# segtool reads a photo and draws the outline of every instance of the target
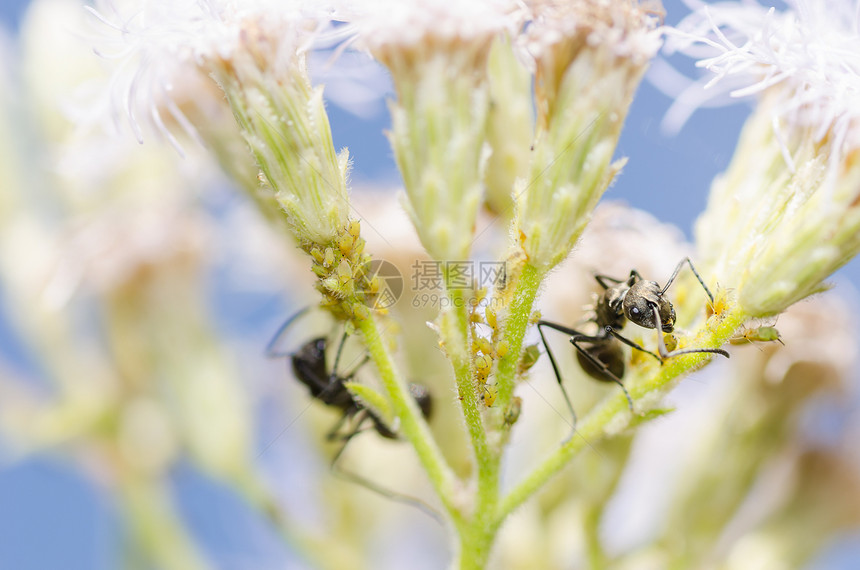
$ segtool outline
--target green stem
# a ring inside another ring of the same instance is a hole
[[[394,363],[385,341],[380,333],[376,319],[372,316],[368,318],[356,321],[356,326],[362,333],[370,356],[375,364],[396,416],[400,421],[400,429],[402,434],[412,445],[437,494],[457,527],[462,523],[462,516],[458,507],[454,501],[456,485],[456,479],[432,436],[431,432],[416,403],[409,393]]]
[[[478,402],[473,376],[471,352],[469,348],[468,329],[469,325],[466,304],[468,302],[462,289],[448,287],[448,294],[452,306],[443,313],[441,332],[447,353],[454,369],[458,395],[475,454],[480,482],[488,476],[487,470],[494,470],[495,461],[487,443],[486,433]]]
[[[517,366],[522,350],[522,346],[526,331],[531,317],[532,307],[535,301],[544,273],[530,264],[526,264],[521,271],[517,284],[517,288],[507,312],[504,327],[504,338],[508,344],[509,349],[507,354],[499,360],[497,367],[496,378],[498,389],[498,405],[503,409],[507,409],[512,397]]]
[[[609,435],[609,426],[614,434],[620,430],[619,422],[629,422],[629,413],[624,395],[619,393],[600,404],[578,423],[575,436],[566,442],[509,492],[501,502],[494,523],[498,527],[511,512],[522,504],[555,475],[585,446],[594,444]],[[647,381],[636,383],[628,389],[635,404],[645,396],[667,391],[680,376],[706,363],[712,356],[704,354],[690,354],[676,357],[667,362]],[[749,317],[736,307],[719,317],[712,317],[713,328],[706,326],[693,340],[694,346],[711,347],[722,346]]]
[[[481,526],[477,524],[477,517],[469,526],[461,529],[460,536],[460,550],[456,570],[484,570],[486,567],[494,537],[497,529],[491,525]]]
[[[203,570],[211,568],[184,526],[166,489],[164,480],[155,478],[128,470],[124,470],[117,486],[118,495],[128,529],[137,549],[146,560],[145,567],[152,566],[169,570]]]
[[[486,433],[482,424],[471,420],[470,404],[464,399],[464,414],[471,433],[474,428],[480,427],[480,433],[473,433],[478,470],[477,494],[474,512],[468,526],[460,529],[459,570],[485,568],[498,527],[496,517],[499,501],[499,476],[500,462],[503,449],[495,449],[487,445]],[[506,408],[512,396],[515,372],[525,333],[528,326],[532,307],[543,275],[534,266],[526,265],[520,275],[517,286],[505,323],[504,336],[511,349],[504,359],[500,359],[496,375],[499,392],[498,405]],[[462,377],[471,392],[472,405],[477,409],[471,377],[471,370],[468,377]],[[458,318],[464,320],[460,326],[467,327],[468,314],[464,311]],[[461,378],[458,373],[458,385]]]
[[[602,570],[607,567],[607,558],[602,545],[599,534],[599,526],[603,510],[603,504],[599,505],[593,505],[588,508],[585,514],[584,526],[586,553],[588,561],[588,567],[592,570]]]
[[[475,501],[471,518],[458,528],[460,542],[459,549],[459,570],[473,568],[477,570],[485,566],[494,534],[491,527],[499,496],[498,480],[500,455],[490,448],[473,380],[472,355],[469,345],[469,317],[464,290],[448,286],[447,291],[452,306],[443,315],[441,330],[446,349],[453,365],[463,414],[472,443],[477,469],[477,480]]]

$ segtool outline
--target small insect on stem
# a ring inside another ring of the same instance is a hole
[[[277,332],[267,347],[266,354],[269,358],[289,358],[295,378],[308,388],[312,398],[326,405],[340,410],[342,415],[326,435],[327,441],[339,441],[343,443],[330,462],[330,470],[336,476],[361,486],[389,499],[415,507],[442,523],[442,517],[437,511],[419,499],[386,489],[360,476],[340,467],[339,462],[350,441],[357,435],[372,428],[381,436],[387,439],[399,439],[399,434],[382,420],[375,412],[365,406],[347,389],[347,384],[370,359],[366,355],[348,374],[337,373],[347,335],[345,331],[339,343],[331,371],[328,370],[326,359],[328,343],[327,337],[317,337],[306,342],[295,352],[281,351],[276,348],[293,322],[307,312],[306,307],[288,319]],[[416,401],[425,419],[429,418],[432,412],[432,399],[428,389],[420,384],[410,384],[409,389],[412,396]],[[346,423],[352,424],[343,430]]]
[[[749,344],[757,342],[778,342],[784,346],[784,342],[781,340],[781,336],[778,330],[773,326],[760,326],[756,328],[748,328],[744,330],[739,334],[729,339],[729,342],[734,345],[738,345]]]
[[[666,359],[685,354],[698,353],[712,353],[730,357],[726,350],[711,348],[688,348],[668,351],[662,334],[673,332],[676,317],[673,305],[665,295],[685,263],[689,265],[713,305],[714,298],[688,257],[684,258],[678,264],[665,286],[661,288],[655,281],[646,281],[634,268],[626,280],[618,279],[602,275],[595,275],[595,279],[603,289],[593,308],[594,315],[590,320],[598,325],[598,332],[590,336],[572,328],[545,320],[537,321],[538,330],[558,383],[573,419],[572,430],[566,441],[571,438],[575,430],[576,414],[564,387],[558,365],[543,333],[542,326],[570,335],[570,341],[576,350],[578,363],[588,375],[600,381],[613,382],[619,386],[625,394],[630,412],[634,413],[633,401],[621,380],[626,368],[623,344],[652,356],[662,364]],[[628,321],[648,329],[657,329],[657,353],[648,350],[619,333]]]

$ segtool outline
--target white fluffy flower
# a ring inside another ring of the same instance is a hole
[[[680,51],[698,59],[697,65],[715,74],[692,86],[679,99],[681,107],[693,100],[704,102],[704,97],[689,96],[694,91],[709,90],[713,99],[728,95],[737,98],[766,92],[774,97],[771,110],[774,123],[785,120],[789,127],[812,128],[817,142],[826,136],[833,139],[838,150],[845,151],[860,147],[860,37],[858,33],[859,16],[855,4],[846,0],[788,0],[789,9],[783,12],[751,2],[725,2],[704,7],[683,20],[667,40],[667,51]],[[685,118],[686,112],[676,107],[670,114],[676,127]],[[783,143],[787,164],[794,169],[793,161]]]
[[[696,233],[701,252],[721,283],[735,290],[741,307],[751,316],[777,314],[791,304],[823,288],[823,279],[860,252],[860,47],[856,14],[847,1],[812,2],[792,0],[787,11],[781,12],[752,3],[729,2],[707,6],[682,22],[674,35],[673,46],[700,60],[696,64],[716,74],[707,86],[717,92],[737,97],[758,94],[756,110],[747,122],[728,170],[714,182],[707,210],[697,222]]]
[[[169,123],[174,121],[192,137],[197,137],[196,128],[186,117],[181,108],[186,99],[196,104],[194,93],[200,93],[195,87],[199,73],[208,74],[207,63],[216,59],[227,60],[238,50],[244,49],[243,42],[249,26],[264,27],[278,38],[273,65],[288,65],[297,52],[306,50],[314,39],[319,39],[328,22],[329,8],[326,3],[303,0],[124,0],[120,1],[106,0],[89,9],[96,20],[92,29],[94,49],[103,58],[114,61],[109,94],[116,121],[125,113],[137,140],[143,141],[142,120],[148,120],[179,149],[179,144],[173,135]],[[182,86],[191,84],[187,91]]]

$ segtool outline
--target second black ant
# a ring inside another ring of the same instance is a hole
[[[730,357],[725,350],[717,348],[687,348],[669,351],[666,346],[662,333],[673,333],[676,317],[673,305],[665,295],[686,262],[704,290],[713,306],[714,298],[688,257],[678,263],[665,286],[660,287],[657,282],[644,280],[634,268],[627,279],[618,279],[599,274],[594,277],[603,290],[595,303],[590,321],[596,323],[598,330],[597,334],[589,335],[559,324],[544,320],[538,321],[537,327],[557,380],[575,424],[576,414],[563,384],[559,368],[541,328],[546,327],[570,335],[570,340],[577,352],[578,363],[588,375],[600,381],[616,383],[625,393],[630,411],[634,413],[633,402],[622,381],[626,366],[623,344],[652,356],[662,364],[667,359],[685,354],[698,353],[712,353]],[[647,329],[657,329],[657,353],[652,352],[619,333],[628,320]]]
[[[279,351],[276,347],[292,323],[308,310],[304,309],[291,317],[283,324],[267,347],[266,355],[271,358],[288,357],[296,379],[307,387],[312,398],[341,411],[342,415],[326,435],[326,441],[342,441],[340,449],[336,452],[330,464],[330,468],[333,474],[362,486],[387,498],[417,507],[435,519],[441,521],[440,515],[430,506],[415,498],[385,489],[366,479],[339,467],[338,462],[351,439],[369,427],[386,439],[399,439],[399,434],[382,420],[375,412],[365,406],[347,389],[347,383],[351,381],[361,367],[370,360],[367,355],[347,374],[341,374],[337,372],[345,342],[348,336],[346,331],[341,338],[331,371],[329,371],[326,360],[328,341],[326,337],[312,338],[294,352]],[[429,418],[432,412],[432,399],[427,387],[414,383],[409,385],[410,394],[415,400],[425,419]],[[352,419],[352,425],[346,431],[342,431],[343,425]]]

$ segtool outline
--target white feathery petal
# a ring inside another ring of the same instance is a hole
[[[240,49],[248,21],[280,32],[271,36],[279,38],[277,65],[282,61],[285,66],[295,52],[309,49],[312,41],[319,37],[329,20],[331,9],[327,3],[307,0],[133,0],[120,2],[106,0],[86,9],[95,17],[91,31],[95,53],[103,58],[115,62],[108,94],[115,123],[119,126],[123,113],[139,143],[143,141],[142,121],[146,119],[181,152],[178,142],[165,124],[164,111],[194,138],[198,138],[194,128],[183,116],[175,101],[194,98],[194,94],[181,94],[187,77],[207,72],[205,63],[212,58],[228,59],[234,50]]]
[[[426,33],[442,38],[451,39],[493,35],[501,29],[512,29],[523,20],[516,15],[522,13],[522,4],[514,0],[470,0],[466,2],[452,2],[448,0],[363,0],[358,2],[343,2],[338,12],[338,16],[354,23],[359,34],[359,40],[362,45],[370,48],[392,44],[407,45],[421,40]]]
[[[814,1],[810,0],[788,0],[789,9],[783,12],[751,2],[725,2],[707,6],[686,18],[675,29],[667,32],[667,52],[681,52],[699,60],[697,64],[716,75],[705,87],[712,90],[714,97],[730,96],[736,98],[767,92],[777,97],[773,110],[774,115],[792,126],[815,129],[819,141],[831,130],[834,140],[840,141],[839,151],[860,148],[860,45],[857,5],[849,0]],[[703,99],[682,95],[687,103]],[[680,128],[677,111],[673,127]],[[697,83],[687,89],[698,90],[703,88]]]

